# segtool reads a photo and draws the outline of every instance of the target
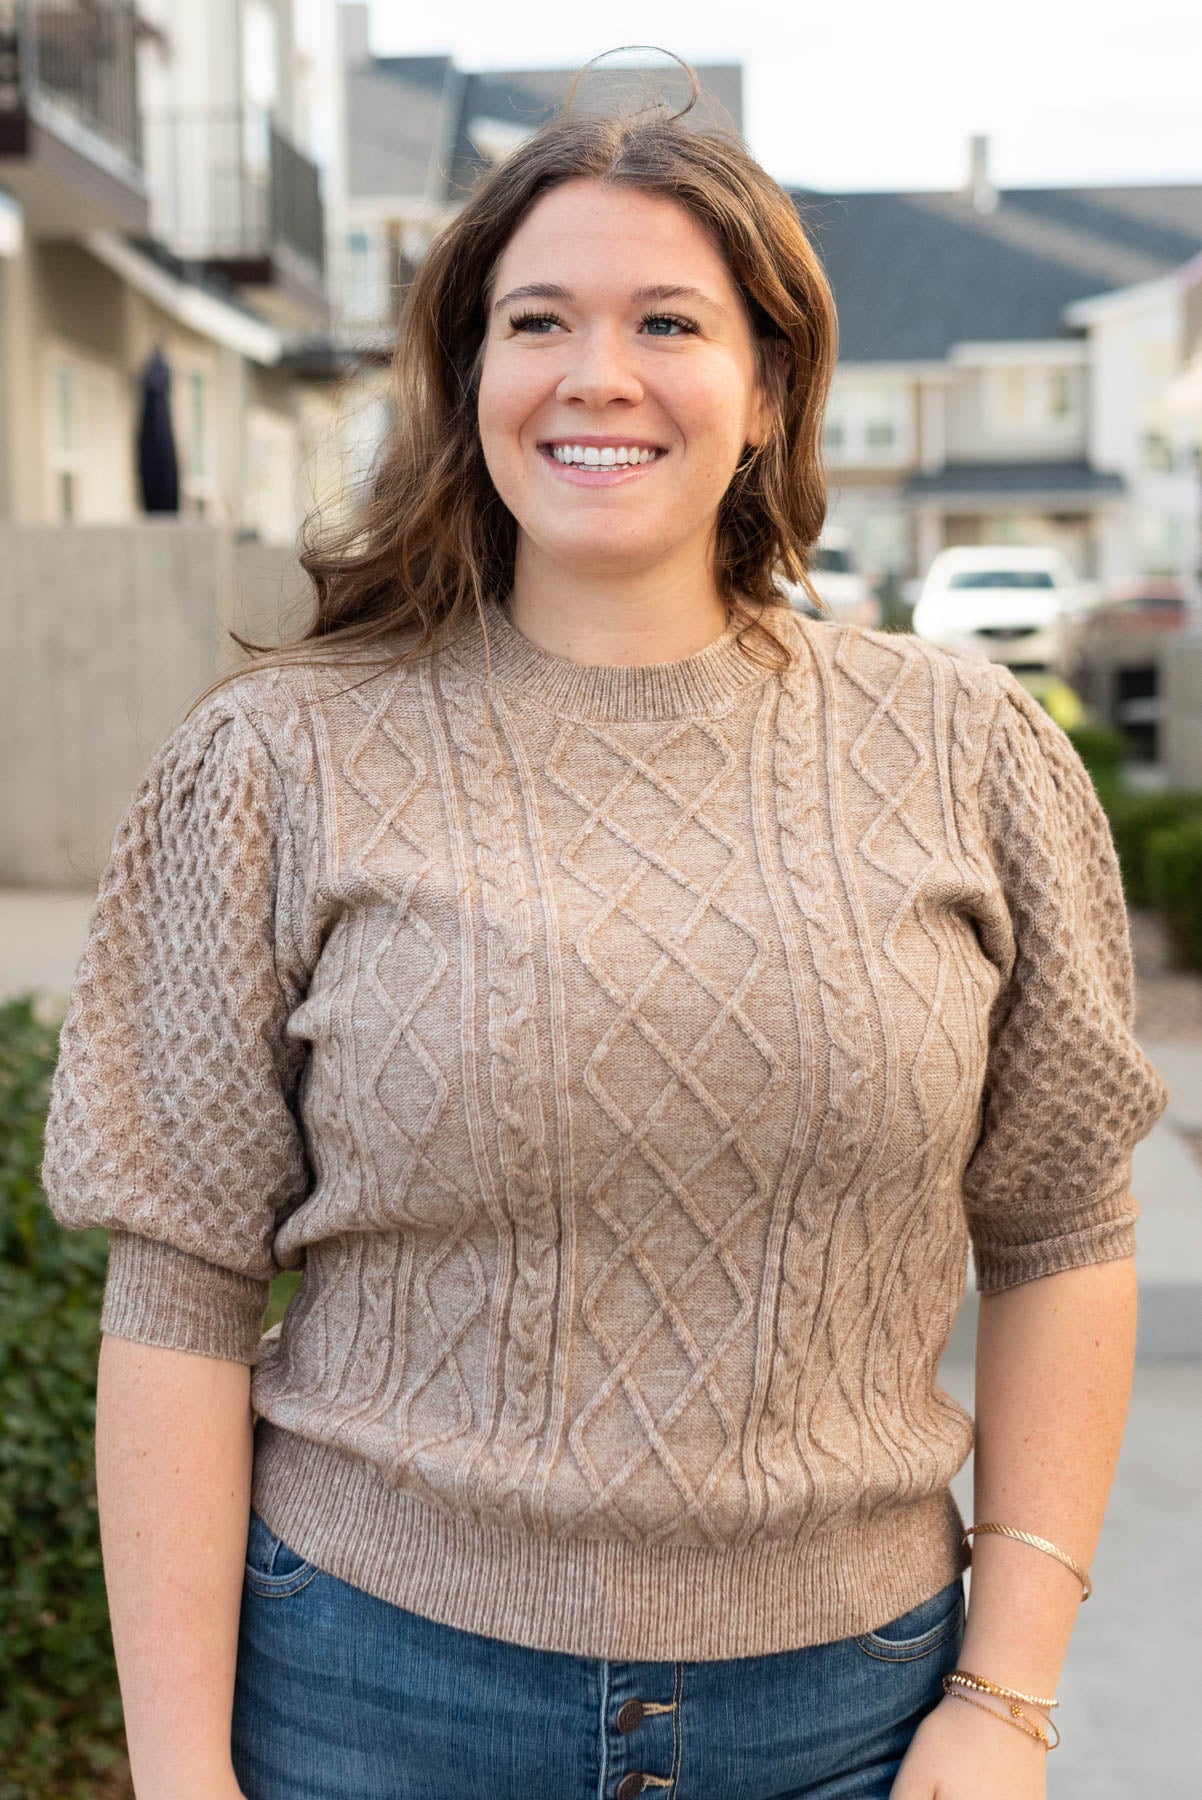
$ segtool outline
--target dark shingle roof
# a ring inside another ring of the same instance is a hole
[[[1097,470],[1085,461],[1000,462],[952,463],[939,470],[916,473],[906,482],[906,492],[913,498],[1033,494],[1049,499],[1060,496],[1119,494],[1126,490],[1126,481],[1117,473]]]
[[[472,134],[473,123],[481,120],[533,131],[561,108],[575,71],[513,70],[470,74],[457,70],[448,56],[375,58],[347,73],[348,181],[352,196],[398,195],[456,199],[470,187],[487,161]],[[688,96],[687,78],[674,66],[614,70],[603,66],[582,80],[574,105],[583,113],[661,96],[682,107]],[[721,123],[742,130],[742,71],[740,65],[702,65],[696,69],[703,91],[689,118],[697,123]]]
[[[963,193],[825,193],[798,189],[792,196],[830,279],[840,320],[840,356],[847,361],[942,360],[955,342],[1048,339],[1072,335],[1062,311],[1073,300],[1155,278],[1192,258],[1202,247],[1202,185],[1157,187],[1001,190],[994,212],[978,212]]]
[[[440,160],[445,158],[450,136],[448,117],[456,112],[462,81],[448,56],[378,58],[347,71],[347,184],[351,196],[424,196],[431,192]]]

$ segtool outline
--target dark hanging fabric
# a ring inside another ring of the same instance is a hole
[[[171,370],[157,346],[144,366],[141,378],[142,397],[138,439],[138,468],[143,510],[147,512],[179,512],[178,468],[171,422],[170,401]]]

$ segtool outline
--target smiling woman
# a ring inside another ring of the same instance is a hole
[[[781,664],[789,654],[773,622],[788,611],[779,583],[800,584],[824,611],[806,571],[827,510],[820,429],[836,353],[836,318],[828,283],[791,201],[732,134],[696,129],[658,103],[631,115],[562,115],[492,168],[424,258],[409,291],[395,351],[396,422],[365,505],[346,525],[324,533],[307,520],[301,560],[316,587],[315,617],[300,638],[273,651],[277,660],[308,656],[322,638],[348,649],[387,641],[393,655],[423,655],[474,615],[486,625],[497,600],[512,597],[511,618],[531,627],[551,570],[561,582],[565,549],[598,558],[576,572],[605,587],[589,602],[587,639],[576,606],[560,592],[560,621],[571,611],[576,649],[626,661],[636,640],[643,661],[687,652],[736,621],[745,651]],[[660,599],[652,614],[624,584],[642,567]],[[706,599],[687,592],[694,567],[705,569]]]
[[[602,663],[627,660],[622,640],[644,661],[664,660],[700,648],[725,628],[730,595],[723,592],[713,556],[720,510],[741,458],[758,453],[773,425],[772,398],[747,307],[714,236],[674,200],[588,177],[562,183],[540,197],[505,245],[490,284],[503,292],[490,309],[479,385],[478,422],[485,462],[497,492],[519,526],[509,616],[533,642],[570,644],[579,659]]]
[[[665,1790],[669,1800],[1040,1800],[1053,1688],[1116,1452],[1130,1358],[1131,1152],[1168,1097],[1132,1034],[1131,966],[1118,865],[1103,812],[1073,745],[1010,673],[934,643],[794,613],[776,583],[801,578],[825,516],[819,437],[836,336],[830,293],[791,202],[738,142],[654,110],[629,118],[558,118],[491,171],[420,267],[398,347],[398,427],[353,541],[307,555],[318,604],[306,638],[218,684],[157,753],[117,830],[61,1040],[42,1174],[56,1217],[111,1230],[97,1431],[102,1537],[137,1792],[235,1800],[521,1800]],[[971,1245],[984,1298],[974,1597],[965,1619],[963,1529],[949,1486],[973,1444],[973,1421],[938,1385]],[[261,1332],[272,1277],[303,1271],[280,1325]]]

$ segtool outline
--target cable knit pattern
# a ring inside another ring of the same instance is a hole
[[[936,1591],[964,1564],[949,1482],[971,1448],[972,1422],[935,1378],[964,1286],[969,1247],[986,1292],[1134,1251],[1131,1150],[1165,1108],[1168,1092],[1133,1038],[1133,970],[1117,862],[1106,818],[1072,744],[1010,672],[910,637],[778,613],[788,668],[749,658],[732,628],[696,655],[651,667],[591,667],[546,654],[493,606],[431,656],[397,670],[387,641],[360,664],[328,645],[318,667],[248,670],[202,703],[157,752],[116,830],[64,1025],[46,1136],[43,1181],[60,1223],[111,1231],[102,1327],[123,1337],[250,1364],[256,1424],[253,1503],[273,1529],[321,1568],[440,1622],[541,1648],[641,1661],[758,1655],[870,1630]],[[261,1333],[269,1282],[281,1268],[304,1271],[282,1324]]]

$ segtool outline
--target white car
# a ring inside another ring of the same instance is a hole
[[[934,557],[914,608],[912,626],[915,634],[952,648],[959,648],[1014,668],[1068,676],[1080,623],[1092,596],[1061,552],[1053,548],[997,545],[948,548]]]
[[[833,619],[873,627],[879,626],[881,619],[880,603],[865,577],[857,567],[850,537],[845,531],[831,527],[823,536],[813,552],[810,564],[810,579]],[[814,613],[813,603],[800,585],[785,582],[782,586],[792,605],[803,611]]]

